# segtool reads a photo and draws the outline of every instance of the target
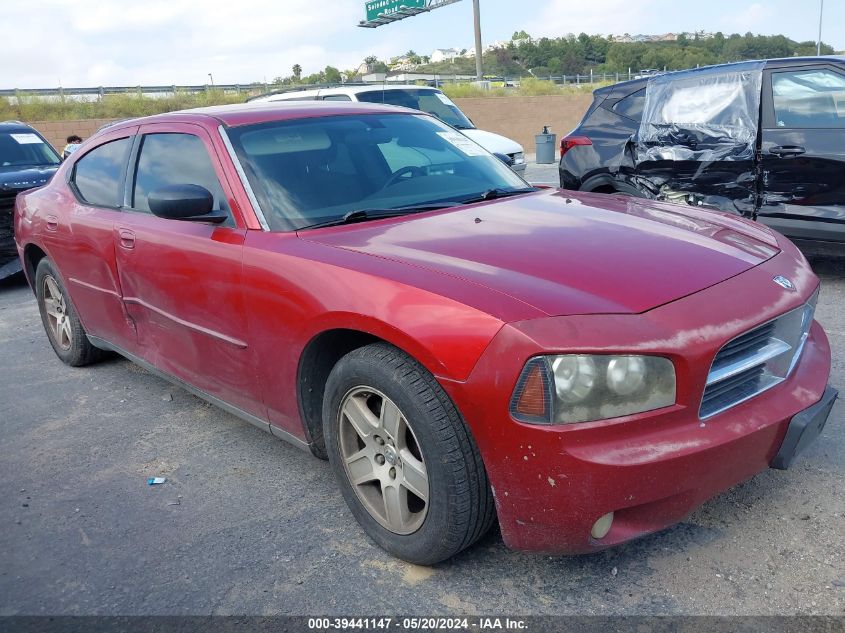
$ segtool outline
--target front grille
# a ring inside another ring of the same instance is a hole
[[[791,372],[801,353],[812,322],[818,291],[804,305],[759,326],[727,342],[716,355],[710,369],[699,412],[700,418],[704,419],[722,412],[761,393],[785,380]]]
[[[0,266],[17,257],[17,250],[14,242],[13,211],[16,192],[10,193],[4,191],[0,193]]]

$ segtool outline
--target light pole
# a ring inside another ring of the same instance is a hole
[[[819,28],[817,44],[817,56],[821,56],[821,44],[822,30],[823,14],[823,10],[824,0],[820,0],[820,9],[819,24]]]
[[[476,78],[480,82],[483,76],[482,65],[482,45],[480,23],[480,0],[473,0],[474,27],[475,37]]]
[[[212,86],[213,88],[214,84],[212,73],[208,73],[208,78],[209,76],[211,86]]]

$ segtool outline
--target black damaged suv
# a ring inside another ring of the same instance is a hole
[[[737,213],[769,225],[804,246],[845,255],[845,57],[820,57],[783,59],[736,63],[658,75],[601,88],[594,92],[594,100],[578,127],[561,140],[560,183],[564,189],[613,193],[671,201]]]
[[[0,280],[22,270],[14,241],[13,226],[13,212],[15,197],[22,191],[44,185],[57,169],[60,159],[56,151],[34,128],[17,121],[0,122]]]

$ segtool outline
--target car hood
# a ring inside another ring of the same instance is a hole
[[[774,234],[764,227],[734,217],[672,205],[615,196],[546,190],[541,192],[433,213],[302,232],[304,239],[381,258],[389,265],[389,259],[462,279],[511,296],[549,315],[608,313],[640,313],[704,289],[743,272],[763,262],[779,252]]]
[[[41,186],[47,183],[47,182],[57,170],[58,166],[33,167],[24,169],[5,167],[0,167],[0,191],[16,191],[28,189]]]
[[[523,147],[516,142],[508,138],[488,131],[473,128],[471,129],[462,129],[461,132],[492,153],[512,154],[519,152],[523,152]]]

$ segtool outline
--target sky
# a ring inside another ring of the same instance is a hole
[[[291,74],[292,65],[300,63],[306,75],[330,65],[344,69],[356,67],[368,54],[387,59],[411,49],[424,56],[437,48],[472,48],[472,0],[466,0],[374,30],[355,27],[364,16],[364,0],[144,0],[132,3],[121,0],[2,0],[3,32],[3,54],[0,60],[0,88],[31,88],[124,85],[187,85],[208,83],[210,72],[216,84],[248,83]],[[555,37],[584,31],[591,34],[658,33],[700,30],[784,35],[800,41],[817,39],[819,0],[480,0],[483,41],[508,40],[516,30],[526,30],[530,35]],[[826,0],[825,5],[823,40],[839,51],[845,50],[845,0]]]

